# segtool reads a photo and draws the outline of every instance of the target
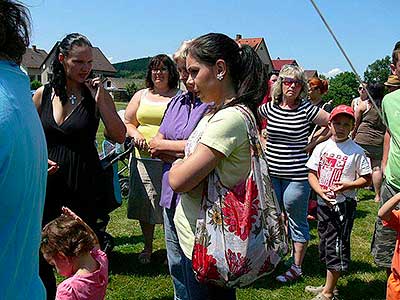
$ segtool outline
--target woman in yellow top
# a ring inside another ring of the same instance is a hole
[[[162,210],[159,204],[161,189],[162,167],[162,161],[158,159],[151,159],[149,152],[148,143],[157,133],[163,116],[167,106],[171,98],[181,91],[177,88],[179,75],[173,62],[166,54],[160,54],[151,59],[148,66],[146,78],[146,88],[139,91],[133,96],[126,109],[125,116],[125,121],[128,136],[134,138],[135,144],[137,149],[131,160],[130,169],[130,193],[128,203],[128,218],[139,220],[144,238],[144,249],[139,256],[139,261],[144,264],[150,263],[152,250],[152,244],[155,224],[163,224]]]

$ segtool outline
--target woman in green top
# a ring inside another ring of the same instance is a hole
[[[245,46],[240,47],[235,41],[222,34],[210,33],[194,40],[189,48],[186,63],[189,74],[188,83],[194,84],[194,91],[202,101],[207,103],[214,102],[214,110],[202,119],[188,140],[185,152],[185,158],[173,166],[169,175],[170,186],[177,192],[182,193],[181,200],[177,206],[174,220],[180,244],[185,255],[187,274],[190,277],[187,282],[190,299],[236,299],[235,290],[209,285],[199,284],[194,278],[191,262],[191,254],[193,249],[195,224],[200,208],[202,184],[210,172],[216,168],[223,184],[230,188],[246,178],[250,169],[250,152],[245,119],[234,106],[239,104],[246,105],[257,117],[256,110],[266,93],[266,76],[263,64],[251,47]]]

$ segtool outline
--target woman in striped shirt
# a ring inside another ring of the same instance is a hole
[[[267,120],[267,134],[266,153],[273,185],[280,204],[287,217],[289,233],[293,243],[293,258],[294,262],[288,271],[282,275],[277,277],[277,281],[284,282],[296,280],[302,275],[301,267],[309,239],[309,228],[307,220],[307,211],[310,188],[307,178],[308,170],[305,165],[309,157],[303,149],[307,146],[310,127],[313,123],[322,126],[327,126],[329,114],[312,104],[306,99],[308,88],[304,73],[300,67],[292,65],[284,65],[281,70],[278,79],[273,88],[272,101],[259,107],[259,115]]]

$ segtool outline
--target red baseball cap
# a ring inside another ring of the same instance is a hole
[[[329,117],[329,121],[330,121],[336,116],[340,114],[345,114],[355,119],[354,113],[353,109],[349,106],[347,105],[343,105],[343,104],[334,108],[331,113]]]

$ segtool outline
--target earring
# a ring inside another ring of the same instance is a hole
[[[223,77],[224,77],[222,73],[218,73],[216,76],[217,80],[221,81],[222,79],[223,81]]]

